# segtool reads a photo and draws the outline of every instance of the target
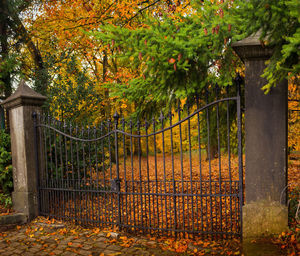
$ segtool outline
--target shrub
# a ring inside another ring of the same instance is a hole
[[[11,208],[12,206],[12,200],[11,195],[7,194],[0,193],[0,203],[2,206],[3,204],[5,208]]]
[[[12,192],[13,188],[12,164],[11,150],[10,147],[10,137],[4,130],[0,130],[0,191],[1,189],[4,194],[9,194]]]

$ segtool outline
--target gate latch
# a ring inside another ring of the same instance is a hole
[[[111,190],[117,192],[121,191],[120,190],[120,184],[121,180],[119,179],[113,179],[109,182],[111,182]]]

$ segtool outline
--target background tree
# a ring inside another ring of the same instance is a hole
[[[51,82],[58,78],[56,73],[61,63],[68,60],[71,56],[76,59],[77,69],[81,71],[85,70],[86,77],[95,85],[96,94],[101,98],[102,104],[101,109],[96,110],[101,117],[110,116],[116,104],[123,106],[123,101],[120,105],[113,99],[116,97],[110,95],[111,88],[105,85],[108,82],[116,81],[119,82],[123,79],[127,80],[135,76],[136,71],[130,67],[122,66],[114,56],[116,50],[114,46],[114,41],[108,44],[99,42],[89,35],[84,32],[89,31],[98,31],[100,26],[107,24],[113,24],[119,26],[133,29],[144,26],[145,19],[149,16],[160,16],[165,12],[173,13],[189,11],[189,5],[188,1],[179,1],[176,5],[169,1],[140,1],[136,0],[132,1],[87,1],[77,0],[75,1],[48,1],[42,2],[37,16],[33,19],[28,18],[29,30],[33,38],[37,41],[43,57],[47,62],[51,64],[48,70]],[[53,82],[51,86],[59,84]],[[133,106],[127,105],[129,109]]]
[[[228,21],[232,22],[235,31],[233,41],[240,40],[254,33],[260,32],[261,43],[274,49],[273,55],[269,62],[264,74],[268,81],[268,83],[262,88],[267,92],[280,80],[288,77],[292,77],[299,74],[300,70],[300,64],[299,60],[300,54],[300,2],[296,0],[280,0],[276,1],[272,0],[253,0],[249,1],[235,0],[232,4],[231,13],[228,17]]]

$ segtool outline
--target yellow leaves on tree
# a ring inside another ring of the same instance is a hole
[[[294,77],[290,79],[289,84],[289,96],[288,107],[289,111],[288,122],[289,127],[288,140],[288,145],[290,150],[293,151],[300,151],[300,137],[299,139],[300,130],[300,83],[299,85],[300,76],[296,77]]]
[[[151,16],[166,13],[172,15],[179,12],[183,14],[189,11],[189,3],[181,0],[180,4],[172,5],[166,1],[160,1],[152,2],[135,0],[125,1],[114,1],[110,0],[98,1],[69,0],[65,1],[53,0],[55,1],[44,1],[38,5],[38,10],[34,16],[26,15],[28,28],[32,37],[37,43],[45,61],[48,62],[48,58],[54,59],[54,63],[50,63],[51,67],[48,71],[53,79],[50,82],[51,85],[58,75],[55,72],[56,68],[61,67],[63,61],[72,56],[76,56],[78,68],[85,71],[88,78],[95,83],[96,94],[102,99],[101,104],[102,110],[93,106],[88,106],[89,102],[82,102],[73,111],[86,109],[91,111],[96,118],[89,117],[96,124],[103,120],[103,116],[109,116],[116,107],[108,89],[104,84],[117,82],[127,84],[130,79],[142,73],[131,68],[125,67],[116,61],[114,55],[116,51],[120,51],[120,49],[115,49],[116,42],[112,41],[109,45],[97,41],[85,32],[90,31],[99,30],[101,25],[112,24],[125,27],[134,28],[144,25],[144,16]],[[70,80],[73,75],[68,73],[67,69],[62,68],[60,71],[65,80]],[[57,110],[57,115],[62,115],[61,110]],[[56,106],[61,107],[57,105],[58,101],[54,100]]]

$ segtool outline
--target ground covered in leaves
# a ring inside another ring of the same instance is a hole
[[[236,239],[217,241],[197,238],[195,239],[181,239],[177,240],[173,238],[144,236],[134,236],[113,230],[101,230],[98,228],[85,228],[71,223],[61,222],[56,220],[40,217],[26,225],[18,226],[8,231],[0,233],[0,255],[21,255],[25,256],[30,255],[95,255],[99,256],[112,255],[215,255],[243,255],[240,240]],[[297,250],[299,250],[299,237],[300,229],[299,225],[293,225],[293,228],[283,233],[279,237],[268,238],[263,242],[264,246],[268,245],[268,248],[272,248],[281,255],[297,255]],[[261,241],[255,241],[251,241],[253,248],[257,248],[257,254],[252,255],[272,255],[265,251],[260,251]]]
[[[241,253],[239,240],[232,240],[215,242],[206,240],[195,240],[185,239],[175,240],[174,238],[142,236],[135,237],[121,232],[115,232],[111,230],[101,230],[97,228],[89,229],[68,223],[63,223],[56,221],[40,217],[29,224],[17,227],[9,231],[0,233],[0,255],[59,255],[155,255],[240,255]]]
[[[4,205],[0,204],[0,215],[8,215],[12,213],[14,211],[10,208],[6,208]]]

